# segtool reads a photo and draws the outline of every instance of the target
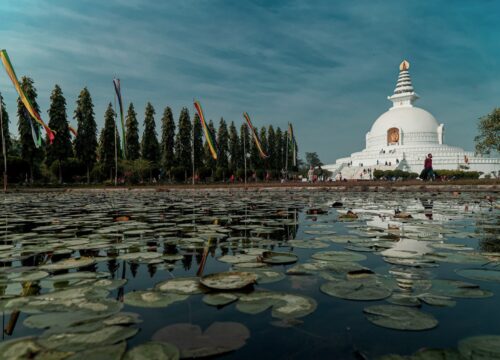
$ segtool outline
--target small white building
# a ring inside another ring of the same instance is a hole
[[[435,117],[427,111],[415,106],[414,102],[420,97],[414,92],[409,72],[409,64],[405,59],[400,65],[400,71],[394,94],[387,98],[394,104],[389,110],[378,117],[366,135],[366,148],[362,151],[353,153],[348,157],[337,159],[335,164],[327,165],[323,167],[332,172],[332,178],[339,178],[339,174],[345,179],[369,179],[368,169],[392,170],[397,169],[419,173],[423,168],[425,157],[430,152],[433,156],[433,170],[446,169],[452,170],[461,169],[471,171],[479,171],[486,175],[496,176],[500,174],[500,158],[493,158],[476,156],[474,152],[466,151],[461,148],[444,144],[444,124],[439,124]]]

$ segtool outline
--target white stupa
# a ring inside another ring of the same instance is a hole
[[[387,98],[394,104],[388,111],[379,116],[366,135],[366,149],[354,153],[349,157],[337,159],[335,164],[323,166],[333,173],[333,179],[340,173],[343,178],[352,179],[367,178],[367,174],[362,170],[373,169],[388,170],[399,169],[419,173],[422,169],[425,158],[428,153],[433,153],[433,170],[446,169],[462,169],[470,171],[477,171],[494,176],[499,174],[500,168],[500,158],[490,158],[475,156],[475,154],[458,147],[449,146],[444,144],[444,124],[440,124],[431,113],[413,105],[419,96],[415,93],[409,73],[410,64],[405,59],[400,65],[400,71],[394,94]]]

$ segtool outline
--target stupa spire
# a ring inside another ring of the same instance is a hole
[[[393,102],[393,107],[409,106],[413,106],[413,102],[418,99],[418,95],[414,91],[414,90],[409,72],[410,64],[407,60],[403,60],[400,65],[399,68],[400,71],[394,92],[392,96],[387,98]]]

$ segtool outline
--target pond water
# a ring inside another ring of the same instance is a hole
[[[322,190],[276,190],[178,190],[167,192],[140,191],[11,193],[4,196],[0,224],[0,314],[4,330],[0,343],[0,358],[76,359],[81,358],[128,359],[218,356],[227,359],[288,359],[329,358],[342,359],[403,358],[390,353],[417,359],[475,359],[500,358],[500,313],[498,309],[500,290],[500,209],[488,193],[340,193]]]

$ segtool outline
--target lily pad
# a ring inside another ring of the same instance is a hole
[[[204,276],[199,280],[203,285],[209,288],[220,290],[231,290],[240,289],[255,283],[258,277],[254,274],[249,272],[222,272],[220,273],[216,273]]]
[[[341,262],[352,262],[361,261],[366,259],[365,255],[352,252],[348,251],[321,251],[323,252],[318,252],[312,255],[311,258],[322,261]]]
[[[237,300],[238,300],[238,296],[235,295],[230,293],[218,293],[214,294],[209,294],[205,295],[202,299],[202,301],[208,305],[215,306],[224,306],[229,304]]]
[[[165,307],[170,305],[176,302],[185,300],[189,297],[186,295],[174,293],[164,293],[157,291],[136,291],[134,292],[130,292],[125,294],[124,299],[124,303],[128,305],[140,307],[149,307],[153,308],[160,307]]]
[[[484,290],[479,287],[479,285],[474,284],[460,281],[456,280],[436,279],[432,281],[432,287],[430,292],[433,294],[458,298],[483,298],[490,297],[494,294],[488,290]]]
[[[328,282],[321,285],[320,290],[328,295],[344,299],[351,300],[367,301],[384,299],[391,296],[392,291],[380,284],[372,281],[354,280],[350,280],[348,281],[344,281]]]
[[[267,251],[262,254],[261,258],[264,263],[276,265],[281,264],[285,265],[286,264],[290,264],[294,263],[298,261],[298,257],[294,254],[293,253],[275,252],[271,251]]]
[[[204,289],[200,286],[200,282],[198,278],[194,277],[188,277],[184,278],[176,278],[161,282],[155,285],[155,290],[180,294],[184,294],[188,295],[195,294],[199,294],[204,292]]]
[[[39,269],[48,271],[69,270],[67,269],[79,268],[89,266],[95,264],[95,259],[87,257],[82,257],[78,259],[71,258],[59,261],[59,262],[43,265],[39,267]]]
[[[191,324],[184,324],[184,323],[167,326],[157,331],[153,336],[153,340],[163,343],[173,344],[179,349],[181,358],[194,358],[218,355],[239,349],[245,345],[247,339],[251,336],[249,331],[243,324],[232,322],[216,322],[211,325],[203,332],[199,326]]]
[[[317,305],[316,301],[309,297],[298,295],[278,292],[264,291],[258,291],[250,294],[241,296],[236,306],[239,311],[250,314],[257,314],[266,310],[272,306],[272,316],[281,319],[298,318],[303,317],[311,313],[316,309]]]
[[[393,305],[375,305],[367,307],[363,310],[367,319],[374,324],[383,327],[399,330],[418,331],[431,329],[437,326],[438,322],[432,315],[413,308]]]
[[[460,269],[455,271],[457,274],[466,278],[474,280],[486,281],[495,282],[500,282],[500,270],[488,269]]]
[[[482,336],[478,336],[470,337],[460,341],[458,345],[458,349],[461,355],[466,359],[489,359],[493,360],[496,359],[500,359],[500,335],[484,335]]]
[[[144,344],[139,345],[128,351],[125,355],[124,360],[149,360],[153,359],[158,360],[177,360],[180,358],[180,354],[179,350],[174,345],[164,342],[151,341]]]

